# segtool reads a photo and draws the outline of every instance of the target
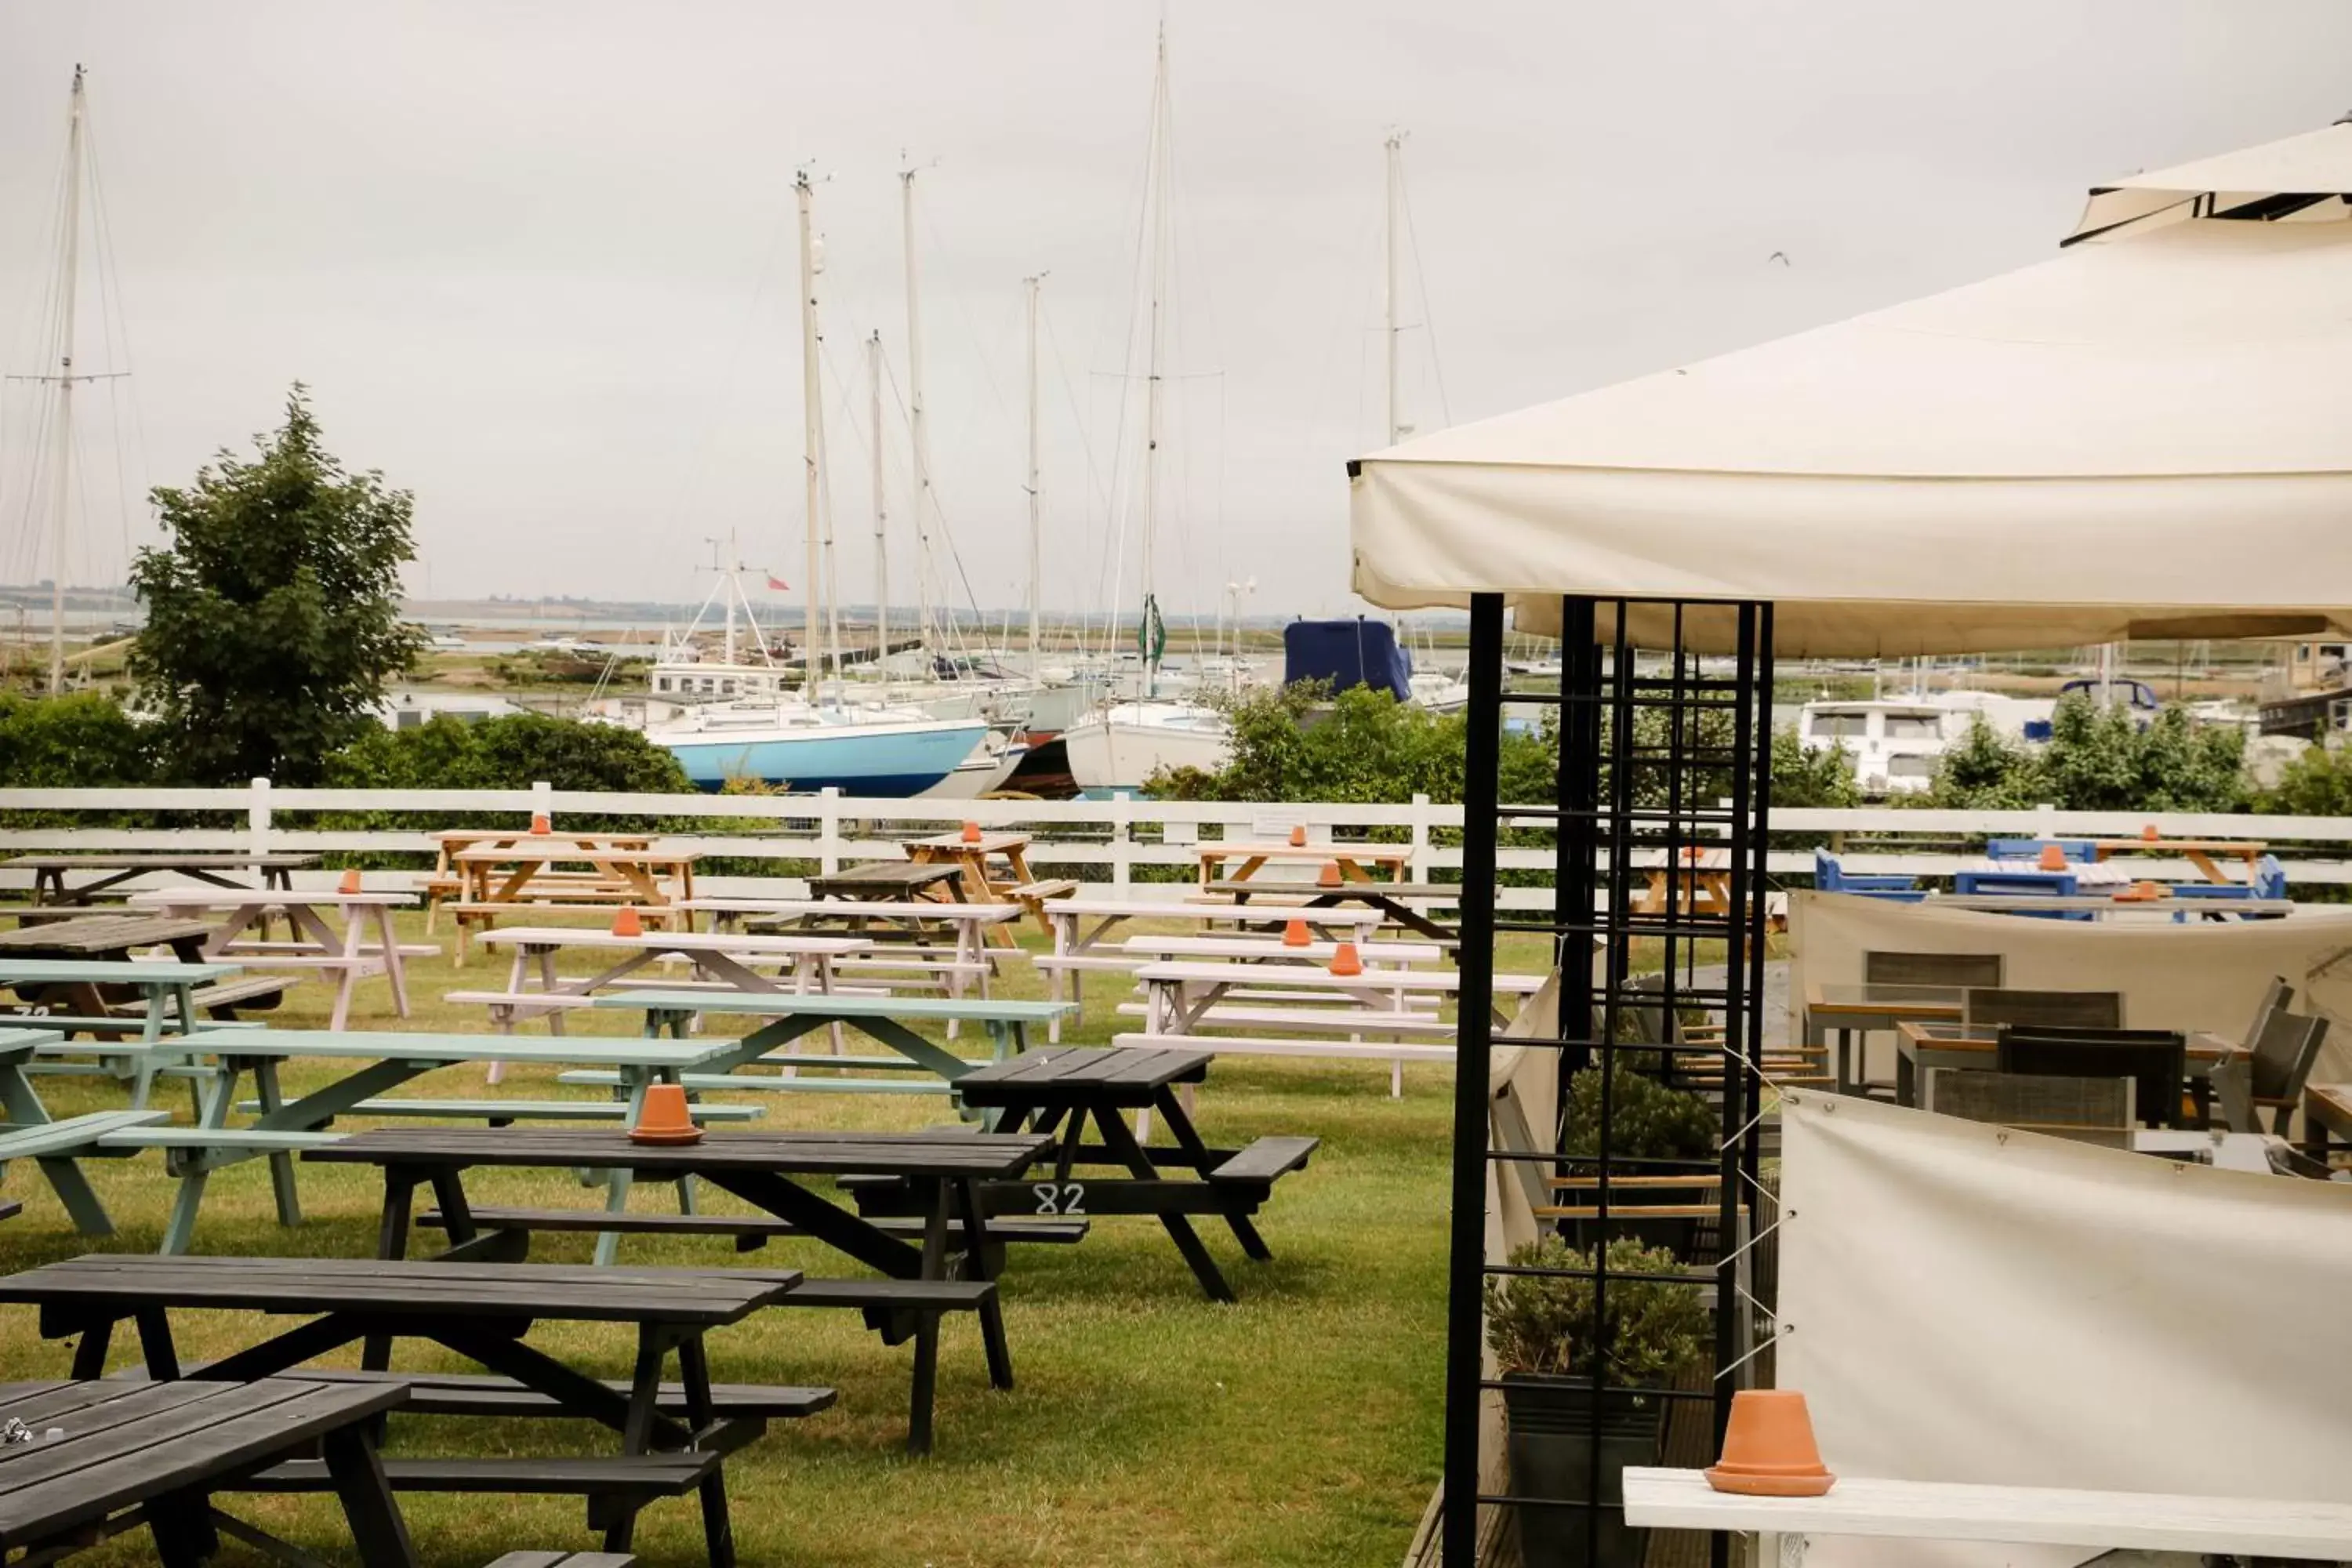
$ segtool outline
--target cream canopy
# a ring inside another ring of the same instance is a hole
[[[2075,240],[2053,259],[2004,276],[1763,345],[1415,440],[1351,464],[1354,588],[1391,609],[1460,604],[1481,591],[1512,595],[1521,627],[1554,632],[1560,594],[1773,601],[1781,655],[1899,656],[2120,640],[2352,633],[2352,229],[2340,192],[2352,192],[2352,125],[2095,189]],[[1730,618],[1685,631],[1696,646],[1724,646]]]

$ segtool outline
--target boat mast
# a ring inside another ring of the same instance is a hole
[[[901,171],[904,265],[909,383],[908,389],[914,489],[914,516],[917,548],[918,637],[922,648],[929,648],[931,626],[929,522],[931,512],[931,482],[923,383],[923,358],[919,312],[914,199],[915,168]]]
[[[1041,663],[1041,517],[1042,497],[1039,454],[1038,327],[1040,289],[1044,274],[1024,279],[1027,310],[1027,492],[1029,504],[1028,631],[1029,676],[1034,679]]]
[[[807,171],[801,170],[795,179],[802,291],[802,327],[803,366],[805,515],[807,585],[804,616],[804,692],[814,702],[818,681],[819,631],[823,624],[822,553],[820,529],[821,488],[819,465],[822,442],[822,403],[815,266],[813,230],[813,188]]]
[[[882,411],[883,358],[878,329],[871,333],[867,345],[872,437],[871,458],[871,483],[876,574],[877,635],[877,671],[884,679],[887,679],[889,584],[887,550],[887,509]]]
[[[1402,132],[1391,131],[1385,139],[1386,246],[1384,282],[1386,400],[1386,444],[1392,446],[1401,441],[1406,430],[1401,421],[1399,293],[1399,226],[1398,218]]]
[[[72,431],[73,353],[75,348],[84,110],[84,71],[77,63],[70,86],[59,289],[61,317],[58,348],[56,449],[53,461],[51,644],[47,694],[58,696],[64,689],[65,597],[71,463],[74,451]]]
[[[1155,556],[1157,473],[1161,416],[1161,360],[1163,345],[1162,271],[1168,240],[1169,100],[1166,39],[1163,23],[1157,38],[1153,110],[1148,153],[1146,235],[1149,246],[1146,401],[1143,464],[1143,510],[1140,563],[1143,609],[1139,636],[1143,665],[1143,697],[1155,697],[1160,663],[1159,639],[1156,636]]]

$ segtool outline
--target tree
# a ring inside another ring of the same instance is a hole
[[[2179,706],[2164,709],[2143,730],[2126,708],[2101,705],[2080,693],[2063,698],[2053,711],[2050,742],[2037,752],[2003,739],[1978,715],[1967,735],[1943,755],[1927,804],[1942,807],[2017,809],[2047,803],[2067,810],[2233,812],[2244,806],[2243,737],[2235,728],[2199,728]]]
[[[17,788],[141,787],[153,783],[152,731],[131,720],[115,702],[102,696],[87,693],[47,699],[28,699],[0,694],[0,786]]]
[[[305,388],[297,383],[288,397],[285,425],[273,436],[257,437],[257,458],[243,462],[224,449],[187,489],[158,488],[152,493],[171,542],[140,550],[130,574],[148,616],[130,664],[143,701],[160,719],[159,740],[168,774],[192,784],[230,784],[261,774],[294,785],[316,783],[329,753],[366,735],[390,680],[409,668],[423,646],[422,633],[401,617],[399,572],[413,554],[411,494],[386,489],[379,473],[348,474],[323,447]]]
[[[2306,748],[2284,768],[2275,786],[2262,796],[2256,809],[2267,814],[2322,816],[2352,816],[2352,751],[2331,749],[2321,743]]]

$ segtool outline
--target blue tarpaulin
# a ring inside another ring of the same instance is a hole
[[[1388,624],[1360,617],[1347,620],[1296,621],[1285,626],[1286,684],[1305,680],[1328,680],[1337,691],[1362,684],[1391,692],[1401,700],[1410,698],[1410,661]]]

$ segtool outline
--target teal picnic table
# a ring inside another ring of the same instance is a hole
[[[98,1112],[55,1121],[48,1114],[26,1071],[35,1057],[54,1037],[39,1030],[0,1029],[0,1177],[11,1160],[32,1159],[82,1234],[99,1237],[113,1234],[111,1220],[78,1163],[80,1157],[97,1153],[96,1140],[105,1132],[167,1120],[164,1112],[140,1110]]]
[[[340,1137],[327,1129],[340,1115],[371,1115],[368,1102],[407,1081],[440,1068],[500,1060],[604,1069],[617,1075],[615,1084],[628,1095],[627,1120],[634,1121],[647,1084],[679,1081],[686,1071],[728,1056],[736,1042],[641,1037],[542,1037],[377,1031],[282,1030],[242,1027],[210,1029],[161,1043],[158,1048],[211,1059],[216,1068],[206,1083],[195,1126],[134,1126],[100,1136],[97,1145],[107,1152],[163,1149],[169,1172],[182,1182],[160,1250],[170,1256],[187,1251],[210,1173],[257,1157],[269,1160],[278,1220],[289,1226],[300,1221],[292,1156]],[[296,1100],[286,1100],[279,1087],[278,1065],[293,1058],[355,1062],[354,1069]],[[247,1123],[230,1125],[238,1076],[249,1072],[259,1095],[259,1114]]]
[[[597,1008],[637,1008],[646,1012],[645,1034],[685,1038],[697,1020],[718,1015],[765,1016],[772,1020],[737,1040],[725,1042],[725,1052],[684,1079],[688,1088],[756,1088],[841,1092],[938,1092],[983,1063],[961,1057],[908,1026],[918,1023],[976,1025],[987,1031],[993,1061],[1003,1061],[1025,1049],[1029,1026],[1049,1025],[1076,1010],[1072,1003],[982,998],[925,998],[845,994],[638,990],[596,997]],[[895,1052],[903,1060],[803,1052],[779,1052],[779,1047],[836,1025],[852,1027]],[[940,1082],[908,1079],[809,1079],[796,1073],[808,1068],[932,1074]],[[742,1074],[735,1069],[754,1065],[782,1068],[773,1074]],[[566,1074],[564,1081],[598,1082],[583,1074]]]
[[[201,1027],[219,1028],[219,1024],[200,1019],[195,990],[234,978],[241,972],[236,963],[36,958],[0,960],[0,984],[22,992],[54,988],[66,994],[67,1010],[7,1015],[0,1019],[6,1026],[54,1032],[42,1056],[98,1054],[103,1069],[132,1081],[131,1108],[145,1109],[157,1068],[173,1059],[172,1054],[155,1048],[168,1037],[189,1036]],[[105,993],[117,988],[139,992],[144,999],[143,1018],[111,1012]],[[87,1047],[68,1047],[64,1041],[81,1032],[120,1039],[133,1033],[144,1049],[125,1049],[99,1040]],[[93,1069],[52,1061],[29,1070],[36,1072],[86,1072]]]

